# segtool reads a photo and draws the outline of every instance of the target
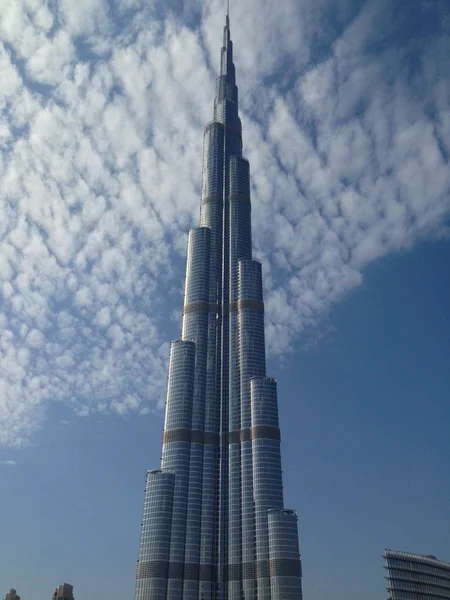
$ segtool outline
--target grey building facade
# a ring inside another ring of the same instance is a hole
[[[386,549],[384,554],[388,596],[389,600],[450,600],[450,563],[444,562],[431,555],[422,555]]]
[[[73,586],[69,584],[65,583],[57,587],[56,587],[51,600],[74,600],[73,590]]]
[[[217,79],[213,119],[204,129],[203,174],[200,225],[189,233],[183,317],[181,338],[171,345],[161,468],[147,473],[144,507],[134,600],[302,600],[301,571],[296,512],[284,509],[276,380],[266,375],[262,265],[252,257],[250,182],[249,162],[242,156],[242,129],[238,111],[238,99],[229,18],[227,14],[222,48],[220,75]]]

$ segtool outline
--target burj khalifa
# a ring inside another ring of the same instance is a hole
[[[221,55],[221,69],[216,84],[213,119],[204,129],[203,171],[200,225],[189,232],[184,303],[181,338],[171,344],[161,467],[147,473],[136,582],[135,600],[302,600],[301,573],[296,511],[284,509],[276,380],[266,375],[263,290],[261,263],[252,257],[250,182],[249,163],[242,155],[242,129],[238,111],[238,100],[229,17],[227,13]]]

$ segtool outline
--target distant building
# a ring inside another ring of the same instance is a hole
[[[385,567],[387,571],[387,588],[389,600],[450,600],[450,563],[444,562],[431,555],[422,555],[386,549],[384,556],[386,562]]]
[[[73,591],[73,586],[69,584],[65,583],[56,588],[52,597],[52,600],[74,600]]]
[[[20,596],[18,595],[17,594],[15,589],[11,588],[9,592],[7,594],[5,600],[20,600]]]

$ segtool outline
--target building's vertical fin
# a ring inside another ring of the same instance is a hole
[[[220,357],[222,320],[221,307],[222,285],[223,203],[223,185],[224,125],[218,122],[212,122],[204,128],[202,199],[200,215],[201,225],[209,228],[211,233],[209,290],[209,303],[216,307],[215,312],[209,312],[205,414],[205,431],[208,435],[205,441],[203,464],[203,477],[205,482],[209,481],[208,490],[203,495],[201,529],[201,562],[200,575],[201,581],[200,600],[216,599],[219,580],[219,545],[221,521],[220,514],[220,473],[219,468],[220,440],[219,436],[220,424],[220,380],[221,368]]]
[[[229,520],[228,574],[229,584],[228,594],[229,600],[239,600],[243,597],[242,514],[241,465],[241,394],[238,307],[239,292],[238,273],[238,260],[251,258],[251,216],[249,174],[249,165],[247,160],[239,156],[231,156],[229,162],[229,194],[228,198],[229,210],[229,301],[229,446],[229,504],[228,508]]]
[[[183,589],[184,567],[184,554],[186,530],[187,504],[186,499],[188,494],[192,416],[192,408],[194,389],[195,345],[193,341],[177,340],[171,343],[165,422],[162,451],[162,468],[174,472],[176,476],[170,543],[170,554],[168,575],[167,600],[175,600],[180,598]]]
[[[217,502],[216,477],[219,438],[217,427],[215,388],[216,372],[214,356],[216,351],[216,320],[218,309],[217,297],[211,297],[210,283],[212,250],[212,230],[208,227],[199,227],[190,231],[189,239],[184,312],[183,323],[183,338],[195,340],[196,348],[196,357],[191,439],[187,523],[183,600],[197,599],[210,600],[214,598],[216,576],[215,571],[216,557],[214,549],[216,541],[215,529],[217,521],[217,511],[215,507]]]
[[[138,561],[137,566],[135,600],[166,600],[172,523],[172,516],[174,496],[175,477],[173,473],[160,470],[155,470],[147,472],[143,514],[141,528],[141,536]]]
[[[253,490],[255,502],[256,563],[256,574],[258,594],[258,600],[271,600],[269,559],[268,509],[281,509],[283,505],[283,496],[280,449],[280,434],[278,418],[277,388],[275,379],[256,377],[251,379],[251,414],[252,424],[251,429],[253,464]]]
[[[269,561],[271,592],[271,600],[302,600],[302,587],[301,583],[302,573],[299,548],[297,525],[297,515],[295,511],[283,509],[270,509],[268,513],[269,555]]]
[[[265,377],[264,312],[261,263],[255,260],[240,260],[238,264],[239,293],[238,300],[239,352],[241,407],[241,474],[242,496],[241,501],[243,580],[244,600],[253,600],[257,599],[256,574],[256,553],[255,520],[253,478],[253,462],[251,432],[251,399],[250,384],[251,378],[256,376]]]
[[[211,250],[211,230],[207,227],[199,227],[191,230],[189,235],[182,337],[195,343],[195,362],[190,441],[189,480],[187,499],[185,552],[184,557],[184,577],[182,595],[183,600],[197,600],[199,593],[200,559],[200,542],[203,488],[203,465],[205,418],[205,405],[206,391],[209,318],[211,312],[215,315],[217,311],[217,305],[209,302],[210,254]]]
[[[228,587],[229,544],[230,536],[229,526],[230,474],[229,468],[230,396],[230,322],[229,315],[230,293],[230,213],[229,196],[230,190],[229,165],[231,156],[240,156],[242,152],[241,124],[238,115],[238,96],[235,78],[235,68],[233,62],[233,47],[230,37],[229,17],[227,16],[221,53],[221,73],[217,81],[214,105],[214,120],[223,124],[224,130],[223,160],[222,167],[223,180],[222,197],[223,201],[222,248],[221,315],[220,348],[220,423],[221,449],[219,469],[219,538],[218,542],[219,558],[219,600],[226,600],[230,599]]]

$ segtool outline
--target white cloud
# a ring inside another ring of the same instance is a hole
[[[36,329],[34,329],[28,334],[26,342],[27,342],[30,347],[34,349],[38,349],[42,347],[45,342],[45,338],[42,332]]]
[[[12,460],[5,460],[7,461],[2,461],[0,464],[4,465],[5,466],[15,466],[16,464],[16,462]]]
[[[167,316],[180,309],[187,230],[198,221],[203,126],[211,117],[224,7],[218,0],[187,4],[183,18],[193,20],[194,11],[203,16],[200,28],[192,30],[168,8],[160,21],[160,3],[88,1],[55,3],[44,0],[20,0],[0,3],[0,60],[2,125],[0,129],[0,208],[0,445],[23,446],[43,423],[49,401],[66,401],[80,417],[106,411],[144,413],[163,407],[168,353]],[[232,25],[243,121],[245,150],[251,163],[255,255],[264,260],[268,349],[279,357],[291,349],[305,330],[312,331],[328,308],[361,283],[364,266],[391,252],[407,249],[425,237],[442,235],[449,212],[450,82],[445,58],[448,39],[445,27],[433,36],[373,53],[371,48],[390,22],[390,2],[368,2],[354,19],[346,0],[332,3],[341,22],[351,23],[340,32],[331,19],[330,1],[288,0],[282,3],[248,1],[233,6]],[[421,58],[410,77],[408,53],[413,46]]]
[[[34,51],[27,63],[27,71],[29,76],[37,82],[45,84],[55,84],[70,75],[70,67],[72,63],[74,55],[74,47],[71,38],[67,32],[61,30],[54,38],[50,40],[46,38],[42,45]]]
[[[63,24],[75,35],[86,34],[91,34],[103,28],[107,27],[108,21],[108,2],[105,0],[79,0],[75,3],[70,0],[60,0],[59,5],[60,16]]]

